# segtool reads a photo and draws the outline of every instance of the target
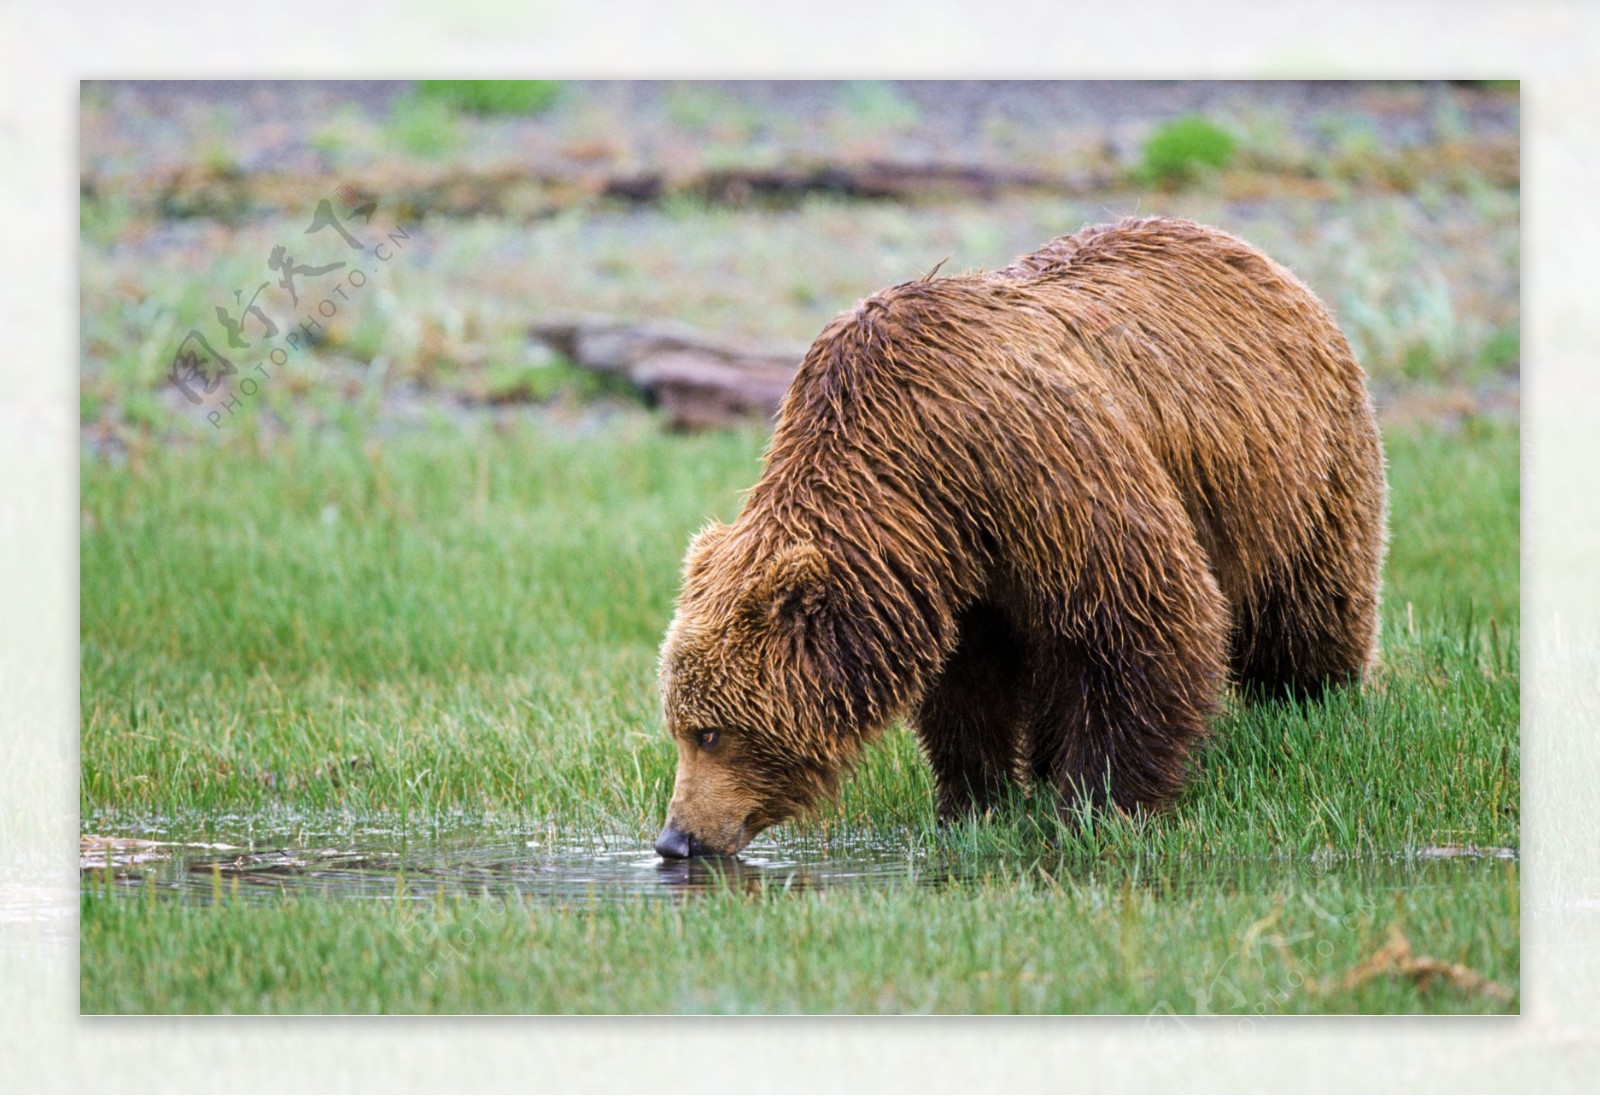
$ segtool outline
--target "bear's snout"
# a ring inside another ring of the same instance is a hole
[[[669,820],[657,839],[654,846],[656,852],[665,859],[681,859],[705,855],[710,851],[690,834],[678,828],[676,824]]]

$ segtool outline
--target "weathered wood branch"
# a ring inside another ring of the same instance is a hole
[[[671,427],[691,430],[732,424],[753,418],[773,416],[806,349],[804,345],[758,345],[667,322],[633,323],[605,317],[579,317],[542,322],[531,327],[530,336],[578,366],[625,379],[649,401],[665,409]]]

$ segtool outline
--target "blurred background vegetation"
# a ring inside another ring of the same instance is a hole
[[[1294,269],[1329,303],[1369,372],[1385,417],[1453,421],[1482,409],[1516,410],[1519,372],[1519,107],[1516,83],[583,82],[466,80],[401,83],[84,83],[82,90],[81,194],[82,426],[90,450],[137,456],[151,444],[219,434],[206,415],[234,396],[221,427],[257,440],[335,425],[363,432],[417,419],[580,423],[633,411],[648,395],[588,371],[529,337],[529,325],[575,315],[680,323],[758,343],[803,347],[832,316],[882,286],[920,276],[943,258],[946,272],[997,267],[1059,235],[1122,216],[1161,213],[1196,218],[1242,235]],[[323,200],[358,239],[379,240],[397,226],[408,236],[310,337],[247,396],[232,389],[347,273],[299,277],[295,305],[267,261],[277,245],[297,264],[316,269],[347,257],[332,231],[305,234]],[[195,406],[167,379],[180,341],[197,329],[241,371]],[[252,299],[279,332],[276,344],[240,308]],[[217,310],[243,322],[234,354]]]

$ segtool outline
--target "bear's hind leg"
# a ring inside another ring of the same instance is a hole
[[[1231,659],[1233,674],[1245,697],[1256,700],[1316,700],[1330,687],[1359,683],[1375,651],[1378,622],[1376,579],[1352,566],[1341,569],[1325,565],[1322,569],[1303,567],[1290,579],[1274,582],[1238,612]],[[1377,563],[1366,565],[1375,574]]]
[[[999,609],[985,603],[967,609],[960,620],[957,645],[915,713],[912,721],[936,778],[938,815],[943,821],[982,811],[995,804],[1015,777],[1018,754],[1017,736],[1023,713],[1024,688],[1027,680],[1026,651],[1016,630]]]

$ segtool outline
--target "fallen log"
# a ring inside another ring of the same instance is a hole
[[[135,179],[85,173],[80,178],[80,197],[92,201],[115,192],[172,218],[203,217],[233,222],[264,211],[306,209],[349,183],[379,200],[385,209],[410,219],[432,214],[502,216],[528,221],[601,200],[647,205],[677,196],[689,196],[714,205],[793,205],[817,193],[845,199],[909,201],[943,199],[993,200],[1007,193],[1036,192],[1083,196],[1119,183],[1114,170],[1066,173],[1004,166],[875,160],[853,163],[626,171],[602,165],[568,164],[538,169],[523,162],[493,165],[388,163],[361,172],[354,180],[314,164],[290,170],[269,167],[247,170],[233,164],[187,164],[148,171]]]
[[[579,367],[626,379],[651,405],[663,408],[673,429],[693,430],[730,425],[758,417],[772,418],[807,347],[796,344],[759,345],[669,322],[632,323],[607,317],[580,317],[551,320],[532,325],[530,337]]]
[[[754,200],[793,202],[815,193],[847,198],[910,201],[926,197],[949,197],[992,200],[1009,191],[1080,193],[1112,184],[1112,178],[990,166],[931,162],[871,161],[857,164],[794,165],[768,168],[713,169],[674,179],[659,171],[608,178],[601,192],[603,196],[636,203],[654,202],[673,194],[691,194],[709,203],[742,205]]]

